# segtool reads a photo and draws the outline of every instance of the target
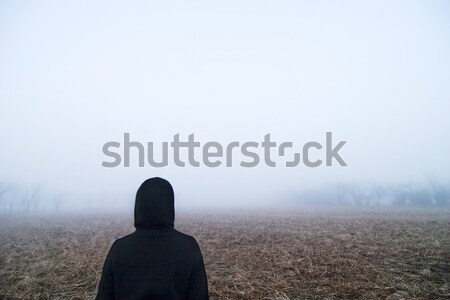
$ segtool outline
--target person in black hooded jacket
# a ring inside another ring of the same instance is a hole
[[[105,260],[97,294],[96,300],[136,300],[140,299],[153,300],[209,300],[207,280],[203,259],[199,246],[195,239],[174,229],[174,193],[171,185],[167,180],[156,177],[147,180],[141,185],[136,194],[134,217],[135,232],[117,240],[113,244]]]

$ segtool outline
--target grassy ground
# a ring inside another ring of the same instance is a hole
[[[318,212],[262,213],[230,215],[222,214],[179,214],[176,225],[178,229],[196,237],[202,249],[208,274],[211,299],[448,299],[450,295],[450,215],[449,211],[372,212]],[[127,215],[85,216],[0,217],[0,299],[92,299],[95,295],[103,261],[113,240],[132,231],[132,217]]]

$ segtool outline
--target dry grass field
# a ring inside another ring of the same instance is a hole
[[[226,299],[450,299],[450,213],[446,211],[435,212],[429,211],[389,211],[372,212],[366,211],[263,213],[229,215],[225,214],[178,214],[176,225],[178,229],[196,237],[202,248],[208,275],[211,298],[215,300]],[[123,215],[94,216],[64,216],[0,216],[0,299],[90,299],[94,297],[104,258],[113,240],[133,230],[131,216]]]

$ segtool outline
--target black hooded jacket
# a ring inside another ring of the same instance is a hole
[[[115,241],[111,247],[104,264],[96,300],[142,300],[208,300],[208,289],[206,275],[202,255],[195,239],[174,229],[174,195],[172,187],[169,182],[161,178],[152,178],[145,181],[138,190],[136,197],[135,210],[135,232]]]

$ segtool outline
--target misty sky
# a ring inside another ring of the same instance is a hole
[[[450,157],[450,3],[445,1],[227,1],[220,3],[213,1],[0,1],[0,179],[7,179],[27,185],[42,184],[46,189],[115,203],[128,202],[143,179],[160,175],[173,183],[178,203],[185,204],[256,203],[302,189],[340,181],[393,183],[422,181],[432,177],[449,181]],[[122,141],[125,132],[141,143],[170,141],[177,132],[185,139],[192,132],[201,144],[213,140],[226,144],[232,141],[261,141],[268,132],[276,142],[291,141],[298,147],[309,141],[324,142],[326,131],[332,131],[334,139],[348,141],[341,154],[349,166],[308,168],[303,165],[293,168],[260,166],[248,169],[237,166],[230,168],[185,167],[103,168],[102,145],[109,141]]]

